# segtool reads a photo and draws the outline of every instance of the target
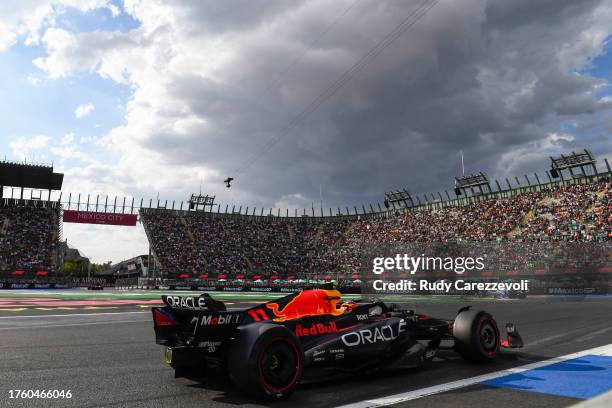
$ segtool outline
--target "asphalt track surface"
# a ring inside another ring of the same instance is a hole
[[[436,359],[425,367],[400,371],[349,375],[302,384],[289,400],[272,403],[257,403],[221,380],[213,379],[200,383],[184,379],[175,379],[172,371],[163,361],[163,348],[154,343],[151,315],[146,304],[114,305],[114,309],[40,310],[32,308],[22,311],[0,312],[0,407],[51,407],[56,406],[89,407],[241,407],[267,406],[284,407],[304,406],[313,408],[337,406],[370,400],[408,391],[413,391],[548,359],[612,343],[612,298],[591,299],[573,298],[557,299],[529,298],[525,300],[433,301],[413,301],[408,303],[419,312],[438,317],[452,318],[460,306],[466,303],[493,313],[501,327],[506,320],[515,322],[526,343],[526,347],[518,351],[505,352],[494,363],[477,365],[467,363],[452,352],[440,353]],[[471,407],[477,406],[512,407],[547,407],[568,406],[578,402],[577,398],[476,384],[401,403],[397,406],[423,407],[436,406]],[[71,390],[72,399],[10,399],[9,389]],[[252,306],[253,300],[243,304],[235,299],[230,307]]]

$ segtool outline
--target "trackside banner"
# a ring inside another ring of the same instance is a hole
[[[108,213],[84,211],[64,210],[63,215],[63,222],[75,223],[98,224],[107,225],[130,226],[136,226],[137,220],[137,215],[133,214],[126,214]]]

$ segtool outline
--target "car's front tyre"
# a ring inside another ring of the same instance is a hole
[[[466,359],[470,361],[481,361],[492,360],[497,356],[500,346],[500,333],[496,322],[491,315],[483,311],[466,310],[459,313],[455,319],[453,326],[453,335],[455,342],[455,349]]]

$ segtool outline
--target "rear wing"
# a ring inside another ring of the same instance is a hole
[[[203,310],[212,311],[226,311],[226,307],[223,302],[215,300],[207,292],[197,296],[162,295],[162,300],[166,305],[172,309],[178,310],[205,311]]]
[[[156,343],[172,347],[197,347],[203,344],[208,344],[212,341],[222,341],[228,337],[242,321],[245,316],[244,311],[227,311],[225,304],[212,298],[207,293],[197,296],[162,295],[162,299],[166,306],[152,308],[153,320],[156,337]]]

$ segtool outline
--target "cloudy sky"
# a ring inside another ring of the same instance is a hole
[[[321,191],[325,207],[380,203],[384,191],[403,186],[416,193],[449,190],[460,169],[459,150],[465,152],[466,172],[485,171],[497,178],[545,170],[548,155],[588,147],[601,159],[612,158],[612,87],[611,0],[473,0],[432,2],[436,0],[240,0],[28,0],[0,3],[0,148],[7,159],[54,163],[56,170],[65,173],[64,192],[182,200],[198,190],[217,195],[218,202],[261,207],[318,208]],[[97,227],[65,224],[63,237],[97,261],[118,260],[148,251],[142,228]],[[342,76],[390,34],[402,21],[413,22],[422,10],[434,7],[405,33],[347,78]],[[315,111],[299,116],[321,95],[329,96]],[[324,94],[339,78],[349,79],[332,95]],[[237,179],[229,191],[221,181],[230,174]]]

